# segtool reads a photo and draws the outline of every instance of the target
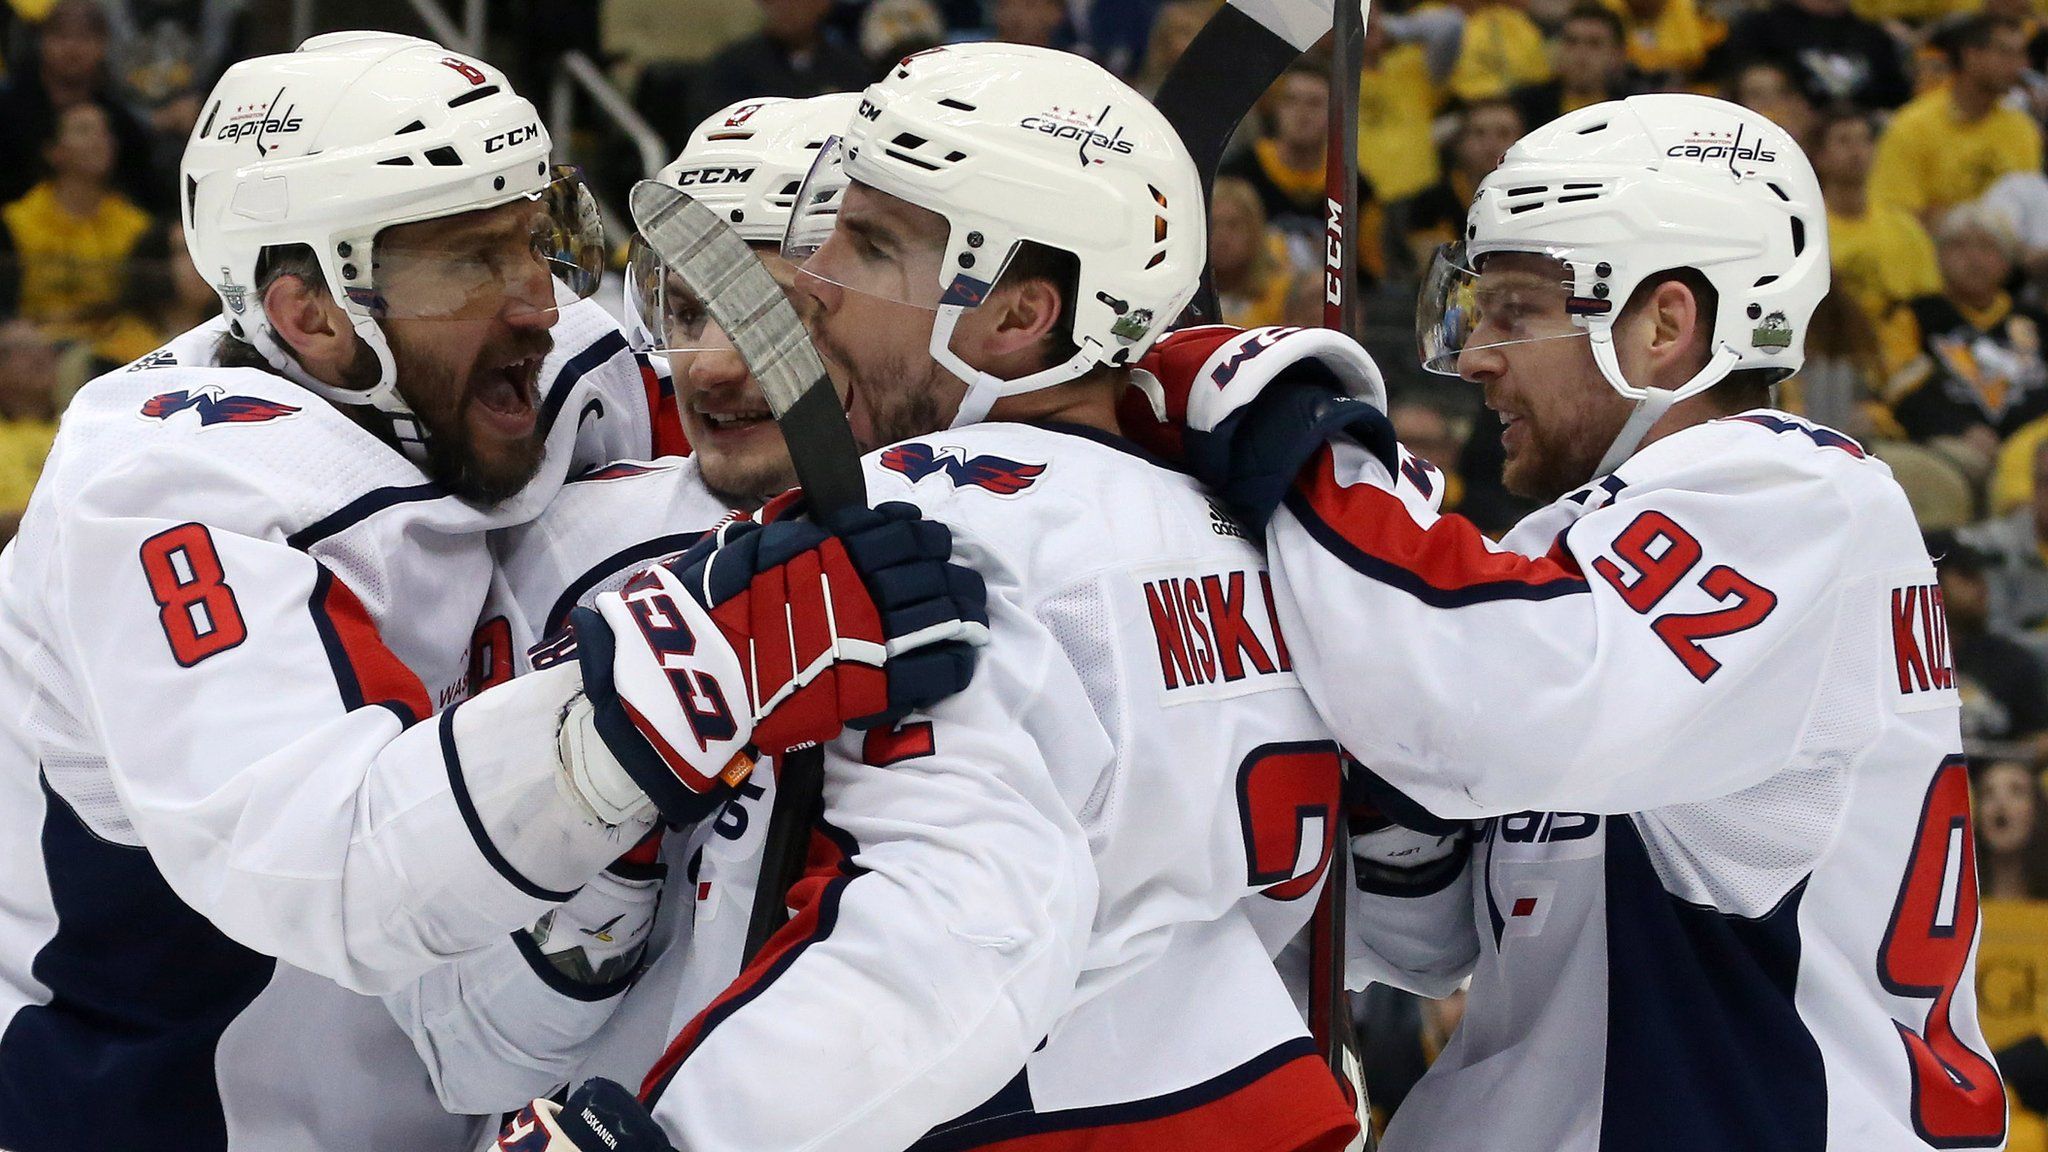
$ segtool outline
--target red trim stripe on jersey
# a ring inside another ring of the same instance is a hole
[[[787,925],[770,937],[757,956],[730,985],[681,1030],[651,1068],[641,1087],[641,1100],[652,1108],[682,1064],[717,1026],[766,991],[810,945],[829,936],[836,924],[840,901],[847,886],[866,871],[851,863],[859,847],[848,835],[821,822],[812,835],[804,875],[791,887],[787,900],[796,913]]]
[[[1363,575],[1406,592],[1434,607],[1450,608],[1500,600],[1541,600],[1589,591],[1584,575],[1549,556],[1533,559],[1510,552],[1492,551],[1473,523],[1455,514],[1441,517],[1427,529],[1417,525],[1397,496],[1368,482],[1345,486],[1337,482],[1332,448],[1321,448],[1285,500],[1288,508],[1321,547]]]
[[[323,565],[316,565],[317,573],[309,607],[346,708],[351,711],[365,707],[384,707],[409,727],[433,714],[432,702],[420,678],[387,647],[359,598]]]
[[[1312,1041],[1297,1037],[1218,1077],[1182,1090],[1146,1100],[1045,1113],[1027,1113],[998,1117],[929,1135],[912,1146],[911,1152],[1180,1152],[1195,1148],[1219,1152],[1339,1152],[1358,1134],[1356,1116],[1326,1064],[1316,1055]]]
[[[691,448],[681,424],[673,382],[657,373],[644,354],[635,353],[645,390],[652,434],[652,455],[656,457],[689,455]]]

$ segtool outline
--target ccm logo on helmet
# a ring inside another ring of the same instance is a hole
[[[753,176],[755,168],[711,167],[706,169],[680,171],[675,175],[675,182],[678,187],[722,185],[745,182]]]
[[[537,123],[525,126],[487,137],[484,142],[484,149],[487,154],[493,153],[522,144],[539,136],[540,130]]]

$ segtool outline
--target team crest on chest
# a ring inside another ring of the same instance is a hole
[[[1031,486],[1046,470],[1047,464],[1023,462],[988,454],[968,455],[964,449],[948,446],[934,448],[926,444],[911,443],[889,448],[879,458],[883,467],[903,475],[914,484],[934,475],[944,474],[956,488],[974,487],[1005,497],[1019,495]]]

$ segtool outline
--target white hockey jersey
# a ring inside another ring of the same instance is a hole
[[[1387,472],[1353,445],[1326,450],[1306,469],[1268,531],[1280,610],[1304,685],[1347,746],[1399,791],[1441,817],[1485,821],[1467,876],[1417,909],[1389,896],[1360,896],[1349,921],[1364,950],[1350,973],[1439,993],[1469,968],[1471,994],[1461,1028],[1394,1118],[1384,1148],[1836,1152],[1999,1146],[2006,1101],[1977,1024],[1973,978],[1978,909],[1967,786],[1939,586],[1904,496],[1887,469],[1845,436],[1780,412],[1761,410],[1692,427],[1651,444],[1613,473],[1526,519],[1496,548],[1458,517],[1414,518],[1386,492]],[[1436,939],[1391,938],[1434,923]]]
[[[563,876],[587,875],[623,846],[553,806],[494,824],[524,789],[554,788],[551,722],[457,703],[506,676],[529,638],[499,589],[484,532],[533,516],[572,471],[655,449],[660,384],[596,304],[565,307],[542,375],[548,446],[540,475],[520,496],[486,509],[452,497],[326,402],[266,371],[209,367],[216,323],[89,385],[74,399],[18,537],[0,556],[0,840],[16,848],[0,864],[0,1146],[17,1151],[158,1147],[283,1150],[464,1147],[479,1123],[442,1112],[406,1039],[376,998],[444,960],[495,942],[567,894],[509,865],[508,858],[561,859]]]
[[[684,1026],[648,1080],[656,1114],[684,1149],[808,1147],[962,1149],[992,1145],[1253,1148],[1341,1147],[1352,1118],[1271,961],[1306,918],[1328,862],[1336,778],[1333,747],[1292,678],[1286,642],[1273,627],[1259,554],[1190,479],[1143,458],[1118,438],[1077,427],[987,424],[911,440],[867,457],[871,501],[908,500],[955,531],[956,553],[987,578],[992,638],[969,689],[892,730],[844,736],[827,749],[825,828],[814,838],[809,872],[791,896],[797,917],[735,982]],[[1296,915],[1270,942],[1246,905],[1285,902]],[[760,1054],[774,1053],[776,1076],[760,1076]]]
[[[1272,961],[1307,918],[1328,862],[1336,781],[1335,748],[1294,681],[1257,551],[1190,479],[1143,458],[1125,442],[1083,428],[990,424],[913,440],[868,457],[870,499],[913,501],[956,532],[956,551],[989,579],[992,636],[970,690],[892,730],[846,736],[828,750],[826,812],[789,926],[744,973],[737,970],[773,785],[766,777],[690,838],[696,911],[683,942],[671,939],[614,1020],[634,1037],[608,1046],[583,1071],[619,1076],[616,1061],[647,1043],[632,1017],[672,989],[680,1027],[646,1082],[658,1116],[681,1148],[967,1149],[995,1145],[1301,1149],[1342,1147],[1353,1121]],[[590,498],[677,517],[641,533],[677,537],[633,550],[652,557],[718,518],[683,461],[572,485],[548,520]],[[578,581],[570,556],[623,555],[626,544],[536,522],[504,557],[514,587],[566,588],[523,596],[531,611],[555,618],[612,565]],[[626,514],[585,506],[595,521],[617,525]]]
[[[443,1104],[456,1113],[502,1113],[597,1075],[636,1087],[667,1044],[678,1011],[687,1019],[737,976],[774,776],[764,765],[714,819],[666,833],[661,853],[668,875],[640,972],[622,997],[562,980],[537,952],[513,937],[435,970],[385,999],[424,1061]],[[507,599],[527,632],[541,636],[559,630],[572,608],[622,584],[646,565],[686,548],[732,512],[704,485],[693,458],[671,457],[642,462],[621,461],[571,477],[540,516],[491,535]],[[516,654],[515,672],[527,668],[523,651]]]

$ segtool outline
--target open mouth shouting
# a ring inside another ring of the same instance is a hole
[[[471,408],[485,431],[507,439],[518,439],[531,435],[537,426],[539,401],[538,379],[545,354],[535,353],[482,371],[473,378],[470,392]]]

